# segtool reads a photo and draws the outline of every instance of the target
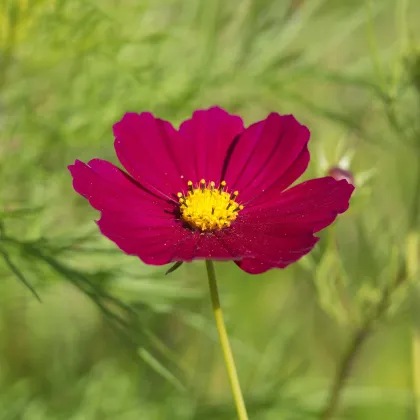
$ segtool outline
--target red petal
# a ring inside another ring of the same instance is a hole
[[[239,191],[241,202],[245,204],[259,198],[263,199],[263,194],[274,190],[278,193],[293,183],[305,170],[309,161],[309,153],[307,149],[310,134],[308,129],[302,125],[291,115],[281,116],[273,112],[263,121],[253,124],[240,136],[233,149],[228,161],[225,179],[231,189]]]
[[[310,251],[319,239],[312,234],[332,223],[338,214],[347,210],[354,187],[345,181],[337,181],[330,177],[304,182],[280,194],[276,201],[272,202],[268,205],[262,205],[243,210],[232,228],[233,234],[229,237],[233,247],[237,241],[241,247],[246,247],[249,253],[242,260],[237,262],[238,266],[243,270],[252,274],[262,273],[272,268],[283,268],[302,257]]]
[[[123,221],[116,216],[120,215],[103,213],[101,218],[98,222],[101,232],[119,246],[126,254],[138,256],[144,263],[155,265],[161,265],[176,261],[191,261],[193,257],[193,253],[196,241],[192,232],[182,227],[181,223],[177,223],[172,226],[160,226],[154,227],[137,224],[136,220],[132,218],[127,219]]]
[[[248,210],[244,209],[241,216],[255,224],[262,224],[266,226],[270,226],[289,223],[307,227],[311,231],[316,232],[331,224],[339,214],[345,212],[348,208],[351,195],[355,187],[344,180],[337,181],[331,177],[326,177],[307,181],[289,189],[278,196],[276,200],[263,205],[250,207]]]
[[[221,180],[226,156],[234,138],[244,130],[242,119],[237,116],[229,114],[221,108],[215,107],[206,110],[195,111],[191,119],[187,120],[181,124],[179,131],[191,152],[190,158],[194,159],[195,171],[195,177],[190,179],[194,182],[204,179],[208,181],[214,181],[217,185]]]
[[[313,236],[313,233],[306,228],[296,225],[271,225],[267,227],[263,225],[253,224],[248,221],[241,221],[233,225],[226,234],[223,240],[227,248],[232,249],[236,249],[238,253],[242,255],[242,261],[246,261],[255,259],[266,264],[267,267],[284,267],[297,260],[310,251],[319,239]],[[243,269],[243,263],[238,261],[238,265]]]
[[[93,159],[87,165],[80,161],[76,160],[74,164],[68,167],[73,177],[73,186],[76,191],[87,199],[94,208],[101,211],[108,210],[117,210],[123,208],[130,208],[137,212],[144,214],[152,213],[156,215],[160,213],[167,218],[169,217],[164,213],[164,209],[173,209],[173,205],[153,195],[145,190],[126,174],[118,168],[109,162],[98,159]]]
[[[238,255],[234,250],[233,252],[225,246],[224,242],[220,239],[220,235],[224,230],[205,234],[198,234],[198,239],[197,246],[194,253],[194,259],[201,259],[224,260],[232,260],[237,259],[242,257],[242,255]]]
[[[193,232],[183,228],[172,213],[174,209],[173,204],[156,197],[143,189],[122,171],[110,163],[95,158],[87,165],[79,161],[69,167],[73,177],[73,183],[75,190],[89,200],[90,204],[96,209],[102,211],[102,217],[98,222],[101,232],[115,243],[127,254],[136,255],[146,263],[158,265],[180,260],[191,261],[195,244]]]
[[[189,169],[189,159],[184,159],[184,151],[186,146],[178,132],[174,129],[170,123],[156,118],[150,113],[126,113],[120,122],[116,123],[113,128],[115,138],[115,150],[120,161],[127,171],[142,185],[152,192],[162,197],[176,201],[175,193],[185,190],[187,181],[190,176]]]
[[[289,264],[278,263],[276,264],[262,260],[254,258],[247,258],[240,261],[235,262],[238,266],[240,268],[244,271],[250,274],[261,274],[271,269],[276,268],[284,268]]]

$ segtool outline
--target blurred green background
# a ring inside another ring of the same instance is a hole
[[[245,275],[231,262],[216,264],[225,315],[251,420],[336,419],[420,420],[420,290],[419,286],[420,104],[420,3],[416,0],[207,0],[0,0],[0,420],[104,419],[185,420],[235,419],[235,411],[212,317],[203,262],[187,263],[170,276],[164,276],[167,267],[149,267],[122,253],[109,241],[99,235],[93,220],[99,217],[73,190],[66,166],[77,159],[103,158],[116,162],[111,126],[127,111],[151,111],[177,125],[195,109],[218,105],[243,116],[247,124],[265,117],[269,112],[292,113],[312,130],[311,163],[305,177],[324,176],[332,166],[350,167],[357,183],[350,210],[325,231],[315,250],[296,265],[259,276]]]

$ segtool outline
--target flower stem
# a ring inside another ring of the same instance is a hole
[[[416,420],[420,420],[420,399],[419,401],[420,393],[420,333],[418,327],[414,326],[412,334],[412,369],[413,377],[414,399],[415,410],[416,416]]]
[[[206,267],[208,276],[211,300],[217,328],[226,366],[237,411],[239,420],[248,420],[248,417],[241,389],[233,356],[230,345],[225,325],[223,315],[220,304],[217,283],[214,266],[212,260],[206,260]]]
[[[414,404],[416,416],[415,415],[416,420],[420,420],[420,328],[417,319],[414,317],[412,329],[412,376],[414,399]],[[406,265],[407,275],[410,281],[416,281],[418,274],[420,271],[420,265],[418,259],[420,248],[420,237],[417,233],[413,232],[408,235],[407,241],[406,260]]]
[[[351,338],[350,343],[347,349],[339,363],[328,397],[327,402],[320,415],[320,419],[325,420],[330,420],[334,418],[339,407],[342,395],[348,380],[352,372],[353,366],[363,347],[366,342],[374,333],[378,323],[382,318],[388,309],[392,299],[393,295],[396,291],[407,279],[405,267],[402,264],[399,269],[395,280],[392,285],[384,289],[381,299],[372,309],[360,327],[355,330]]]
[[[331,387],[326,405],[322,411],[320,417],[321,420],[331,420],[335,415],[339,405],[343,391],[350,375],[355,361],[361,350],[365,342],[371,333],[370,324],[367,323],[355,332],[347,349],[347,350],[340,361],[333,383]]]

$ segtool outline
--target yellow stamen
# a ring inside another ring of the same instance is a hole
[[[238,190],[232,193],[225,191],[226,187],[226,182],[222,181],[217,189],[215,189],[215,184],[212,180],[208,185],[205,180],[201,179],[196,188],[191,181],[188,181],[188,191],[185,195],[179,192],[177,195],[179,199],[181,216],[184,221],[189,224],[192,228],[203,231],[212,231],[221,229],[230,226],[233,221],[237,218],[238,212],[245,207],[238,204],[235,200],[239,194]]]

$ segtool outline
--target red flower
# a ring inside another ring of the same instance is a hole
[[[240,117],[231,115],[216,106],[207,110],[199,110],[177,130],[168,122],[156,118],[150,113],[128,113],[113,127],[116,153],[128,174],[107,161],[94,159],[86,164],[78,160],[70,167],[74,189],[88,200],[93,207],[101,212],[101,218],[97,223],[102,233],[117,244],[125,253],[138,256],[146,264],[161,265],[177,261],[190,261],[196,259],[233,260],[244,271],[254,274],[261,273],[273,268],[283,268],[309,252],[319,240],[314,234],[332,223],[338,214],[347,210],[354,187],[344,180],[338,181],[331,177],[315,179],[288,188],[305,170],[309,162],[308,141],[311,133],[291,115],[282,116],[275,113],[245,129]]]

